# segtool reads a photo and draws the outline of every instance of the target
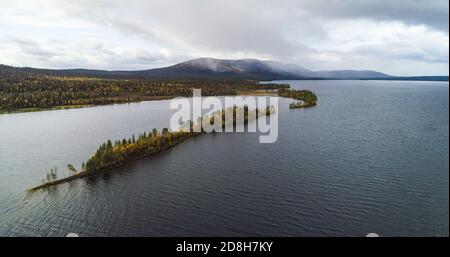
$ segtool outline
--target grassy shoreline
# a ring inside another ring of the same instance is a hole
[[[91,107],[96,106],[98,105],[67,105],[65,106],[58,106],[47,108],[31,108],[21,109],[9,111],[3,111],[5,110],[0,111],[0,115],[3,114],[10,114],[21,113],[38,112],[47,111],[58,110],[75,109]]]
[[[27,113],[32,112],[40,112],[45,111],[62,110],[77,109],[86,108],[100,106],[105,106],[119,104],[138,103],[140,102],[151,101],[166,100],[174,98],[178,96],[153,96],[149,97],[143,97],[139,99],[123,102],[110,103],[102,104],[89,104],[71,105],[67,105],[57,106],[46,108],[30,108],[20,109],[8,111],[4,110],[0,110],[0,115],[3,114]]]
[[[132,100],[123,102],[110,103],[102,104],[91,104],[71,105],[67,105],[57,106],[46,108],[32,108],[20,109],[8,111],[4,110],[0,110],[0,115],[5,114],[27,113],[32,112],[37,112],[58,110],[62,110],[77,109],[93,107],[101,106],[105,106],[119,104],[123,104],[144,102],[148,101],[169,100],[180,96],[144,96],[137,99]],[[251,95],[256,96],[277,96],[277,93],[272,91],[256,90],[249,90],[247,91],[243,90],[241,91],[237,91],[235,95],[243,96],[247,96]],[[220,96],[236,96],[234,95],[217,95]]]
[[[5,114],[27,113],[32,112],[38,112],[60,110],[65,110],[86,108],[100,106],[105,106],[119,104],[137,103],[142,102],[150,101],[167,100],[174,98],[178,96],[146,96],[148,97],[143,97],[139,99],[123,102],[112,103],[102,104],[90,104],[72,105],[68,105],[58,106],[46,108],[30,108],[7,111],[5,110],[0,110],[0,115]],[[275,91],[257,90],[251,90],[245,91],[237,91],[235,95],[242,96],[277,96],[294,99],[298,100],[298,98],[290,96],[289,94],[280,94]],[[290,108],[305,108],[315,106],[317,102],[312,102],[314,103],[305,104],[301,106],[294,106]]]

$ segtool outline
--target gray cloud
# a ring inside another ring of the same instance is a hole
[[[238,58],[261,58],[296,63],[313,69],[340,68],[375,69],[394,74],[423,73],[415,67],[431,67],[425,72],[448,73],[448,0],[425,1],[417,0],[398,0],[394,1],[380,0],[330,0],[274,1],[262,0],[230,1],[200,0],[196,1],[116,0],[79,0],[67,1],[43,0],[46,4],[33,6],[31,17],[35,21],[45,20],[47,25],[59,21],[48,18],[47,14],[58,19],[70,20],[72,24],[83,23],[83,30],[74,32],[71,42],[52,34],[41,36],[47,39],[55,37],[66,43],[46,45],[35,53],[45,55],[47,50],[49,60],[64,62],[62,56],[66,55],[67,65],[78,66],[86,64],[99,68],[103,65],[117,69],[148,68],[171,64],[193,57]],[[92,46],[83,47],[86,36],[81,36],[87,28],[104,36],[98,40],[102,45],[101,49],[96,49]],[[403,63],[409,61],[422,64],[409,68],[404,65],[388,65],[392,63]],[[75,57],[70,52],[75,44],[82,49],[82,54]],[[23,48],[22,52],[31,53],[32,48]],[[114,42],[109,41],[109,33],[114,35]],[[16,1],[0,0],[12,3]]]
[[[276,53],[277,56],[285,57],[296,51],[308,49],[300,43],[295,43],[285,40],[285,34],[290,33],[287,28],[283,10],[259,8],[257,2],[236,5],[221,1],[139,1],[131,3],[115,2],[98,2],[95,6],[87,5],[85,1],[79,1],[78,5],[74,4],[73,8],[68,8],[69,15],[81,15],[85,18],[91,19],[101,24],[115,28],[127,34],[129,33],[136,34],[155,42],[162,44],[170,44],[186,51],[194,51],[198,49],[205,51],[215,51],[220,50],[224,52],[251,52],[258,54]],[[307,32],[314,26],[316,26],[315,34],[320,32],[320,26],[311,23],[307,26],[297,27],[296,31],[303,29]],[[271,8],[270,4],[264,7]]]
[[[57,55],[57,53],[45,49],[35,41],[28,39],[19,39],[17,38],[12,40],[22,51],[24,53],[32,57],[37,58],[44,60],[47,60]]]
[[[449,14],[449,1],[445,0],[431,0],[427,1],[421,0],[363,0],[365,1],[357,0],[307,0],[301,2],[301,8],[306,9],[313,14],[325,18],[323,19],[342,18],[349,19],[360,18],[387,21],[400,21],[406,24],[419,25],[423,25],[440,30],[448,32],[449,26],[448,20]]]

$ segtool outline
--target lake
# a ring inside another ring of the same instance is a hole
[[[26,189],[39,183],[49,169],[57,165],[61,173],[69,162],[79,167],[106,139],[116,140],[156,128],[169,127],[169,100],[102,106],[89,108],[0,115],[0,236],[64,236],[71,231],[84,236],[363,236],[371,232],[386,236],[449,236],[449,82],[353,81],[336,81],[279,81],[291,84],[292,88],[313,90],[318,96],[318,106],[307,109],[288,109],[290,99],[280,98],[278,142],[271,144],[259,144],[257,133],[216,133],[193,138],[165,152],[140,160],[125,168],[91,178],[82,179],[27,195]]]

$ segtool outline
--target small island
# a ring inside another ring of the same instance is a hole
[[[173,147],[182,142],[192,137],[200,135],[205,133],[199,124],[206,119],[213,126],[215,117],[220,114],[222,118],[222,128],[225,128],[225,115],[233,115],[233,127],[237,125],[237,115],[243,112],[244,118],[244,124],[248,123],[252,118],[258,119],[259,117],[272,114],[275,110],[273,106],[268,106],[264,109],[248,110],[247,106],[241,107],[234,106],[213,113],[205,117],[201,117],[197,123],[190,121],[180,122],[181,127],[179,131],[170,131],[165,127],[160,134],[155,128],[149,133],[144,132],[136,137],[133,135],[132,137],[114,141],[109,140],[101,145],[93,155],[85,162],[81,166],[81,171],[76,170],[74,166],[70,164],[67,165],[70,175],[63,178],[58,178],[57,168],[52,168],[47,174],[40,185],[31,188],[26,191],[30,192],[65,183],[80,178],[93,176],[122,167],[126,164],[139,159],[153,155]],[[252,111],[256,115],[250,115]],[[193,131],[201,131],[199,132],[191,132]]]
[[[312,91],[306,90],[293,90],[295,89],[281,88],[283,89],[278,89],[278,95],[283,97],[290,98],[297,100],[297,102],[290,103],[289,107],[290,109],[297,108],[305,108],[312,107],[317,105],[317,97]]]

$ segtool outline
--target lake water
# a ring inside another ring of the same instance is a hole
[[[259,144],[257,133],[223,133],[203,135],[189,140],[172,149],[149,158],[138,161],[125,168],[92,178],[82,179],[31,194],[24,193],[28,187],[38,184],[50,167],[57,166],[62,170],[69,163],[78,166],[92,154],[101,143],[108,139],[118,139],[156,128],[169,127],[169,100],[94,107],[90,108],[0,115],[0,236],[63,236],[70,232],[78,233],[82,236],[363,236],[371,232],[386,236],[449,236],[449,84],[440,82],[361,81],[287,81],[293,88],[314,90],[320,100],[315,108],[288,110],[289,99],[280,99],[278,142],[271,144]]]

